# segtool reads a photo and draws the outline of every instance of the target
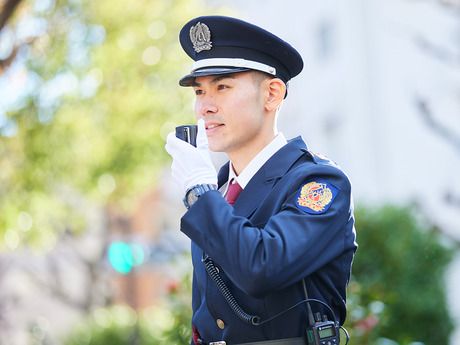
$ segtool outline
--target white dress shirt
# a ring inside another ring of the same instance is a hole
[[[238,176],[233,169],[233,166],[230,161],[229,170],[229,175],[228,180],[223,190],[224,191],[223,195],[227,194],[228,185],[232,180],[236,181],[240,185],[243,190],[252,178],[258,171],[277,151],[287,144],[287,140],[281,132],[279,132],[274,139],[257,154],[249,163]]]

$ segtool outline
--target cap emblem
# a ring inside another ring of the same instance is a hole
[[[190,28],[190,38],[193,45],[194,50],[198,53],[204,50],[210,50],[212,47],[211,37],[211,33],[207,25],[203,23],[198,22],[198,23]]]

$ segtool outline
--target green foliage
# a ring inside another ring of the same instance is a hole
[[[154,332],[147,326],[143,320],[139,320],[138,316],[131,308],[124,306],[115,306],[108,309],[102,309],[96,310],[86,322],[76,328],[71,336],[64,340],[64,345],[100,345],[105,344],[118,345],[135,344],[139,345],[146,344],[160,344],[160,342],[155,336]]]
[[[64,345],[155,345],[165,344],[178,345],[189,344],[191,337],[191,282],[190,275],[186,274],[180,283],[174,282],[170,284],[168,297],[163,305],[154,306],[147,310],[137,313],[127,306],[114,306],[110,308],[96,310],[85,322],[74,329],[64,340]]]
[[[428,345],[436,345],[447,344],[453,325],[447,309],[444,285],[444,274],[454,252],[442,245],[437,230],[418,219],[413,209],[387,206],[377,209],[359,209],[356,213],[356,225],[359,247],[353,267],[353,278],[349,290],[349,315],[347,327],[352,328],[353,344],[379,344],[379,339],[384,338],[391,339],[403,345],[418,341]]]
[[[172,324],[163,334],[168,344],[189,344],[191,337],[191,320],[192,316],[191,303],[192,286],[191,285],[192,280],[189,272],[182,279],[180,284],[172,283],[169,288],[169,296],[168,300],[172,318]],[[190,256],[187,260],[191,260]]]
[[[204,4],[199,0],[154,1],[142,0],[133,2],[76,0],[72,1],[26,1],[18,14],[16,22],[31,22],[35,25],[28,48],[23,50],[10,70],[0,78],[3,98],[0,103],[0,220],[0,247],[13,249],[22,244],[52,245],[55,234],[65,230],[75,232],[83,231],[89,226],[86,208],[92,208],[93,204],[116,204],[119,209],[129,210],[133,201],[139,193],[154,185],[156,177],[167,158],[164,148],[164,136],[178,123],[192,121],[191,93],[177,86],[178,79],[189,69],[191,60],[181,51],[177,37],[180,28],[186,20],[203,10]],[[21,224],[21,217],[30,221]]]

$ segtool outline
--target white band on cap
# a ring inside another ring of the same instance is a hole
[[[249,60],[238,58],[212,58],[208,59],[203,59],[195,62],[192,66],[192,71],[196,71],[198,69],[206,67],[240,67],[247,68],[264,72],[268,73],[272,75],[276,75],[276,68],[265,64]]]

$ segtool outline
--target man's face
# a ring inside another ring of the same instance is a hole
[[[203,118],[205,121],[209,147],[212,151],[225,152],[229,155],[251,149],[260,142],[260,138],[263,134],[262,128],[265,120],[264,112],[263,93],[261,89],[261,83],[252,72],[241,72],[232,74],[196,77],[194,89],[196,95],[195,106],[195,113],[197,118]]]

